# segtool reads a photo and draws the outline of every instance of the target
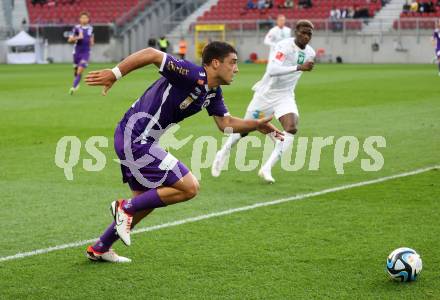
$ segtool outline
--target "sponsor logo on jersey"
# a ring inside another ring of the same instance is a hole
[[[159,166],[159,169],[164,170],[164,171],[171,170],[175,167],[178,162],[177,158],[175,158],[172,154],[168,153],[162,161]]]
[[[252,115],[254,119],[259,119],[264,118],[265,114],[265,113],[259,110],[257,110],[253,112]]]
[[[286,57],[284,53],[280,51],[279,50],[276,54],[275,58],[277,59],[275,60],[284,61]]]
[[[177,73],[181,75],[187,76],[189,72],[189,69],[184,68],[180,66],[177,66],[173,61],[169,61],[167,65],[167,69],[170,71],[172,71]]]
[[[304,52],[300,52],[299,51],[298,56],[297,64],[303,64],[305,60],[305,54]]]
[[[208,99],[212,98],[216,96],[216,93],[212,93],[210,94],[205,98]]]
[[[202,108],[206,108],[208,105],[209,107],[210,101],[208,98],[207,100],[204,100],[206,101],[202,104]]]
[[[189,105],[195,100],[190,97],[187,97],[179,106],[180,109],[183,110],[189,107]]]

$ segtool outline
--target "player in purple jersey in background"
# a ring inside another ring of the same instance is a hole
[[[433,34],[432,41],[435,47],[435,54],[437,58],[438,62],[439,75],[440,77],[440,19],[438,22],[438,26],[435,30]]]
[[[131,244],[130,233],[132,228],[154,209],[193,199],[199,192],[199,182],[187,167],[172,155],[161,148],[158,143],[160,137],[168,127],[205,109],[222,131],[229,128],[238,133],[246,133],[257,130],[265,134],[273,133],[276,138],[283,140],[283,134],[270,123],[272,116],[255,120],[244,120],[230,115],[224,101],[220,85],[229,85],[238,71],[236,50],[229,44],[222,42],[211,42],[204,49],[202,55],[202,67],[185,60],[180,60],[153,48],[148,48],[132,54],[112,69],[90,72],[86,78],[86,84],[103,87],[104,96],[115,82],[123,76],[139,68],[152,64],[159,68],[160,79],[156,80],[128,110],[118,124],[115,131],[114,140],[115,151],[120,160],[123,182],[128,183],[132,193],[132,198],[114,201],[110,206],[114,220],[95,244],[88,247],[86,253],[89,260],[117,262],[130,262],[130,259],[117,255],[110,247],[120,238],[127,246]]]
[[[81,12],[79,19],[79,24],[73,27],[71,34],[68,39],[68,43],[74,43],[73,57],[74,67],[74,78],[73,85],[69,92],[71,95],[78,90],[81,79],[82,74],[85,68],[87,68],[89,60],[91,48],[94,44],[94,38],[93,27],[89,24],[90,20],[88,12]]]

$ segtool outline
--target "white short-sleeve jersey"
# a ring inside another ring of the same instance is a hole
[[[295,38],[288,38],[278,43],[275,47],[275,51],[274,55],[270,60],[266,69],[266,71],[262,79],[254,85],[253,90],[257,93],[269,99],[273,99],[282,95],[294,95],[295,87],[303,72],[301,71],[292,71],[282,75],[271,75],[271,71],[278,67],[293,67],[299,65],[301,65],[307,61],[315,60],[315,51],[309,44],[304,49],[300,49],[295,43]]]

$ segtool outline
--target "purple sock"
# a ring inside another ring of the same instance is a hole
[[[95,251],[100,252],[107,252],[110,248],[114,242],[116,242],[119,238],[115,229],[115,222],[112,222],[112,223],[105,231],[101,236],[97,242],[92,246]]]
[[[76,88],[80,82],[81,78],[81,74],[77,74],[79,75],[76,75],[73,83],[73,87]]]
[[[157,192],[157,189],[152,189],[140,195],[135,197],[130,200],[125,201],[123,205],[124,211],[132,215],[133,215],[137,212],[160,207],[167,206],[160,198]]]

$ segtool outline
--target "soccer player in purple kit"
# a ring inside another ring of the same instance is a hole
[[[117,255],[110,247],[120,238],[127,246],[131,244],[130,231],[137,223],[154,209],[189,200],[198,195],[199,183],[189,169],[172,155],[161,148],[158,143],[159,137],[168,126],[179,122],[205,109],[212,116],[219,129],[224,131],[227,127],[238,133],[245,133],[257,130],[265,134],[273,133],[277,139],[283,140],[283,134],[270,123],[272,116],[255,120],[245,120],[231,116],[224,102],[220,85],[229,85],[238,71],[236,50],[229,44],[222,42],[210,42],[204,49],[202,55],[202,67],[188,61],[176,59],[172,56],[152,48],[147,48],[129,56],[112,69],[90,72],[86,78],[86,83],[93,86],[103,86],[103,95],[105,95],[115,82],[123,76],[139,68],[152,64],[159,68],[162,77],[153,83],[125,114],[116,127],[114,138],[115,151],[120,160],[123,182],[128,183],[132,193],[132,198],[114,201],[111,205],[111,210],[114,220],[95,244],[87,247],[86,254],[90,260],[122,263],[131,261],[130,259]]]
[[[432,41],[435,47],[435,53],[438,61],[439,77],[440,75],[440,19],[438,22],[438,26],[435,30],[433,34]]]
[[[79,24],[73,27],[71,34],[68,39],[68,43],[74,43],[73,57],[74,67],[74,77],[73,86],[70,88],[69,93],[71,95],[78,90],[81,79],[82,74],[85,68],[87,68],[89,60],[91,48],[94,44],[94,38],[93,27],[89,24],[90,20],[89,14],[86,12],[81,12],[79,18]]]

